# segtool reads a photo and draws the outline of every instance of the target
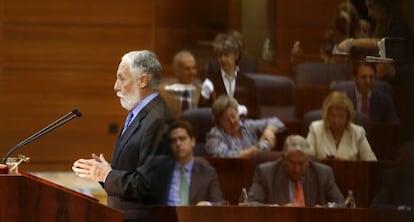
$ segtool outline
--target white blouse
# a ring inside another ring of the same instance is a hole
[[[364,128],[358,125],[351,123],[349,127],[345,130],[339,143],[338,147],[336,147],[335,140],[330,130],[325,128],[323,120],[318,120],[312,122],[309,128],[309,132],[307,136],[307,140],[310,146],[313,155],[318,159],[326,159],[329,154],[342,159],[349,160],[353,160],[376,161],[377,159],[370,146],[366,137]]]

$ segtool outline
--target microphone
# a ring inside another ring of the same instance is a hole
[[[76,118],[80,117],[82,114],[75,108],[70,112],[66,114],[50,124],[45,127],[34,134],[30,136],[10,149],[4,157],[2,163],[5,164],[8,157],[14,152],[20,148],[33,141],[42,136],[55,129],[73,119]]]

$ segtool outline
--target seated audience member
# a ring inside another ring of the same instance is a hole
[[[309,132],[307,136],[307,140],[309,144],[311,152],[314,155],[319,159],[330,159],[353,160],[358,160],[373,161],[377,160],[367,140],[364,128],[351,122],[354,117],[354,109],[351,101],[346,95],[340,92],[334,91],[325,98],[322,108],[322,120],[313,121],[309,128]]]
[[[257,71],[257,67],[256,63],[249,59],[247,57],[245,49],[245,45],[244,40],[242,34],[238,31],[234,30],[233,32],[227,33],[232,36],[236,41],[239,47],[240,51],[240,55],[236,62],[238,67],[239,67],[240,72],[245,73],[256,73]],[[220,73],[221,67],[219,60],[216,58],[211,60],[208,64],[206,64],[202,72],[203,78],[208,78],[208,76],[212,73]],[[215,39],[215,42],[219,41],[219,39],[226,36],[227,34],[218,34]]]
[[[386,171],[384,176],[382,186],[372,202],[371,207],[378,208],[384,208],[404,210],[414,210],[414,141],[405,144],[400,148],[399,153],[399,166],[393,168]]]
[[[196,82],[197,75],[197,71],[196,62],[194,57],[191,52],[183,50],[177,53],[174,57],[173,65],[176,79],[162,83],[159,88],[159,92],[162,97],[165,101],[171,112],[176,119],[178,119],[181,113],[187,109],[197,108],[199,101],[201,88],[200,84]]]
[[[399,118],[396,112],[394,104],[390,95],[389,94],[378,89],[373,88],[373,84],[375,80],[375,72],[376,72],[374,64],[361,61],[354,63],[353,72],[353,79],[355,84],[354,87],[346,89],[345,93],[351,100],[355,108],[355,110],[366,114],[372,122],[376,122],[399,123]]]
[[[284,130],[285,126],[277,117],[255,120],[247,119],[241,122],[238,110],[239,105],[235,99],[226,95],[222,95],[213,102],[212,110],[215,126],[211,129],[207,135],[206,143],[205,147],[208,154],[217,157],[235,157],[248,158],[263,150],[269,150],[276,145],[276,133]]]
[[[284,144],[282,157],[275,161],[260,164],[255,171],[252,184],[249,191],[249,202],[265,204],[274,204],[282,206],[296,206],[300,207],[309,206],[324,206],[329,202],[334,202],[340,205],[344,205],[344,198],[335,182],[333,172],[330,167],[311,160],[309,156],[310,151],[308,143],[302,136],[296,135],[292,135],[287,137]]]
[[[326,61],[330,61],[332,58],[330,57],[334,46],[338,44],[345,39],[350,38],[366,38],[371,36],[371,26],[367,20],[361,18],[358,12],[354,6],[351,1],[345,1],[340,3],[336,11],[336,12],[333,24],[333,28],[326,33],[323,41],[321,46],[321,50],[322,56]]]
[[[213,71],[204,77],[201,92],[200,105],[205,106],[210,106],[219,95],[228,95],[238,100],[241,105],[247,107],[247,115],[250,117],[259,117],[260,115],[259,107],[256,100],[256,93],[254,81],[241,71],[237,63],[237,62],[240,57],[240,48],[236,40],[233,36],[226,34],[222,34],[214,41],[214,48],[218,58],[220,69],[216,70],[210,70]]]
[[[343,52],[349,52],[354,49],[358,50],[362,50],[367,52],[376,53],[379,51],[377,43],[380,39],[385,37],[392,38],[405,38],[407,46],[412,46],[412,34],[407,23],[402,15],[401,0],[366,0],[365,2],[367,7],[369,16],[373,19],[375,23],[375,27],[372,38],[348,38],[344,40],[338,45],[336,49]]]
[[[379,48],[379,43],[382,38],[401,38],[404,40],[397,46],[393,45],[394,49],[391,51],[403,51],[393,55],[387,52],[387,57],[395,59],[397,63],[381,63],[377,64],[377,79],[386,80],[398,85],[401,80],[407,78],[406,76],[412,73],[402,72],[401,66],[412,63],[414,54],[414,40],[412,31],[403,15],[401,0],[365,0],[369,15],[375,23],[373,37],[369,38],[348,38],[339,43],[335,49],[336,51],[345,52],[350,52],[354,58],[362,58],[366,55],[375,55],[380,53]]]
[[[170,144],[175,160],[173,162],[171,180],[167,202],[167,204],[171,206],[180,205],[205,205],[209,203],[215,203],[223,200],[223,198],[216,172],[214,168],[200,160],[194,159],[193,156],[193,151],[196,141],[190,123],[183,121],[178,121],[170,125],[168,136],[169,135]]]

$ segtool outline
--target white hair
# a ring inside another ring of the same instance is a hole
[[[297,151],[304,153],[304,154],[309,156],[311,154],[310,147],[306,139],[303,137],[299,135],[291,135],[286,138],[283,148],[283,155],[285,156],[289,154],[290,152]]]
[[[133,78],[137,80],[142,73],[147,73],[149,80],[149,86],[155,90],[158,86],[160,82],[161,78],[162,67],[156,56],[153,52],[146,50],[142,50],[138,51],[132,51],[127,53],[123,55],[122,60],[128,63]]]

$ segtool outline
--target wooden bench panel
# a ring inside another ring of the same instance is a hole
[[[358,208],[359,207],[369,207],[372,199],[381,185],[384,171],[389,168],[395,166],[395,163],[391,162],[371,162],[349,161],[324,161],[323,163],[331,166],[334,172],[335,179],[338,186],[343,195],[345,195],[349,189],[353,190]],[[211,165],[215,167],[217,172],[221,188],[224,195],[224,198],[230,202],[230,204],[237,204],[239,196],[243,187],[249,189],[253,180],[254,172],[257,165],[270,160],[265,155],[261,155],[263,159],[262,160],[256,159],[252,160],[248,159],[216,158],[212,158],[208,159]],[[279,155],[271,155],[276,158]]]

